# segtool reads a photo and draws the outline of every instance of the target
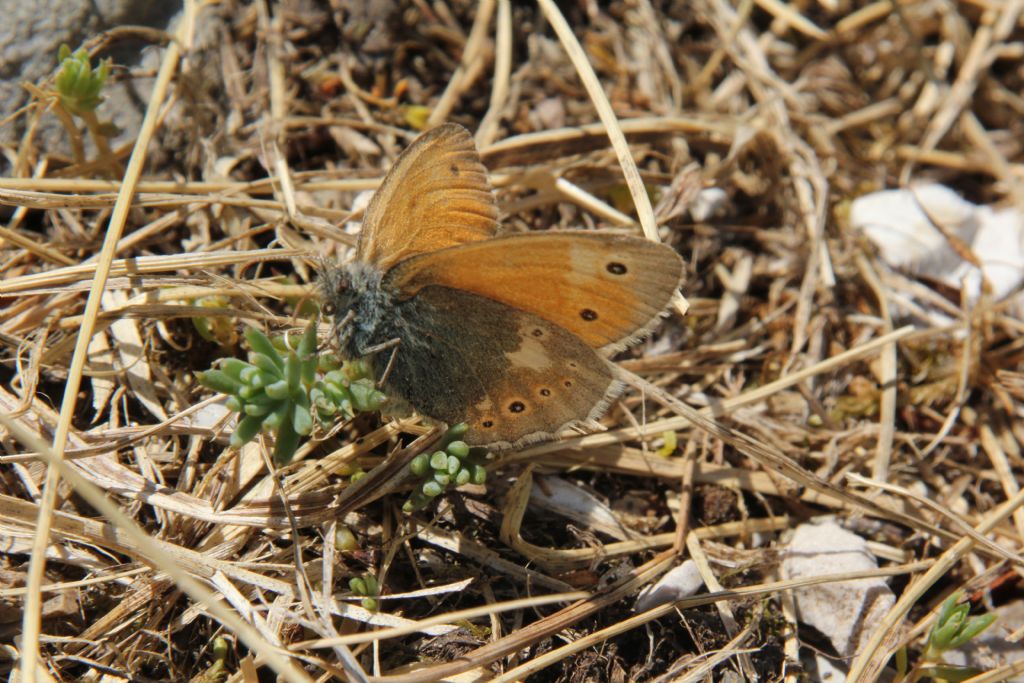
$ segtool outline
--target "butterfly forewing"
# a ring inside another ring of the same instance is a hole
[[[455,124],[445,124],[430,131],[416,140],[399,156],[373,197],[366,211],[357,249],[359,259],[385,272],[398,263],[415,255],[492,237],[498,226],[496,205],[487,177],[471,136],[464,128]]]
[[[594,348],[619,349],[647,331],[655,323],[680,285],[683,273],[681,258],[667,246],[641,239],[605,233],[565,232],[516,234],[421,255],[398,265],[388,278],[388,285],[406,299],[431,286],[443,286],[474,293],[542,318],[563,328]]]

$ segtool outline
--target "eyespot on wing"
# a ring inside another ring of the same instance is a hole
[[[496,238],[418,256],[397,266],[387,280],[403,299],[414,296],[424,287],[439,285],[471,292],[538,316],[574,334],[591,347],[612,350],[620,349],[651,329],[670,302],[683,278],[683,261],[670,247],[649,241],[615,234],[579,232],[532,233]]]

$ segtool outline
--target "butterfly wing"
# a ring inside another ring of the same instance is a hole
[[[383,272],[411,256],[491,237],[498,228],[496,203],[472,137],[464,127],[449,123],[433,129],[417,138],[399,157],[388,172],[367,207],[357,247],[358,258]]]
[[[433,286],[444,286],[472,293],[539,317],[570,332],[591,347],[616,351],[641,337],[653,327],[682,282],[683,260],[670,247],[642,239],[606,233],[567,232],[545,232],[507,236],[420,255],[398,265],[388,276],[389,286],[403,298],[419,296]]]
[[[464,421],[470,426],[464,439],[468,444],[508,447],[552,437],[565,428],[597,419],[621,390],[609,362],[575,336],[537,316],[468,292],[442,287],[428,287],[413,298],[396,303],[388,323],[391,328],[380,335],[400,338],[387,381],[387,390],[408,402],[422,415],[453,424]],[[373,357],[378,373],[389,359],[385,353]]]

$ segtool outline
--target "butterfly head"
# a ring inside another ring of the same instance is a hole
[[[325,264],[320,268],[319,287],[326,315],[333,316],[340,345],[346,356],[352,359],[362,356],[365,348],[373,344],[377,329],[391,308],[391,298],[382,287],[380,270],[357,259],[344,265]]]

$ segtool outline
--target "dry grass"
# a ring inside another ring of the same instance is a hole
[[[916,657],[936,605],[957,587],[977,592],[1003,576],[996,600],[1021,599],[1023,323],[996,301],[972,306],[887,268],[844,223],[845,205],[859,194],[925,177],[945,183],[976,202],[1024,205],[1021,2],[908,3],[652,2],[513,4],[509,1],[294,2],[191,4],[157,72],[118,72],[148,95],[147,115],[136,145],[114,150],[122,176],[39,145],[34,131],[48,112],[30,108],[12,122],[26,131],[18,148],[3,149],[6,177],[0,179],[0,402],[6,663],[26,680],[187,680],[210,672],[215,637],[227,637],[226,680],[255,682],[262,667],[292,681],[347,680],[717,680],[730,668],[749,679],[794,680],[800,644],[828,652],[830,644],[797,624],[777,569],[785,532],[815,515],[834,514],[869,540],[899,598],[869,646],[849,661],[851,680],[874,680],[900,646]],[[475,131],[510,230],[611,226],[672,244],[690,264],[685,296],[654,338],[619,359],[630,390],[604,420],[607,431],[539,445],[496,461],[487,486],[452,491],[424,513],[402,514],[405,463],[437,437],[414,420],[388,423],[367,415],[307,443],[286,471],[270,473],[263,442],[229,450],[224,423],[207,420],[211,399],[192,377],[219,356],[240,354],[232,329],[296,330],[318,257],[346,258],[353,202],[415,135],[414,123],[458,120]],[[641,613],[631,611],[635,593],[687,556],[696,559],[711,592]],[[553,522],[537,492],[562,483],[553,474],[593,492],[599,513]],[[378,613],[348,598],[347,579],[370,571],[385,588]],[[889,306],[898,296],[944,312],[952,326],[894,319]],[[724,189],[730,212],[695,222],[687,212],[702,187]],[[222,346],[199,337],[190,318],[227,320]],[[355,533],[360,551],[338,551],[333,540],[343,526]],[[666,457],[669,432],[680,446]],[[370,474],[350,485],[356,467]]]

